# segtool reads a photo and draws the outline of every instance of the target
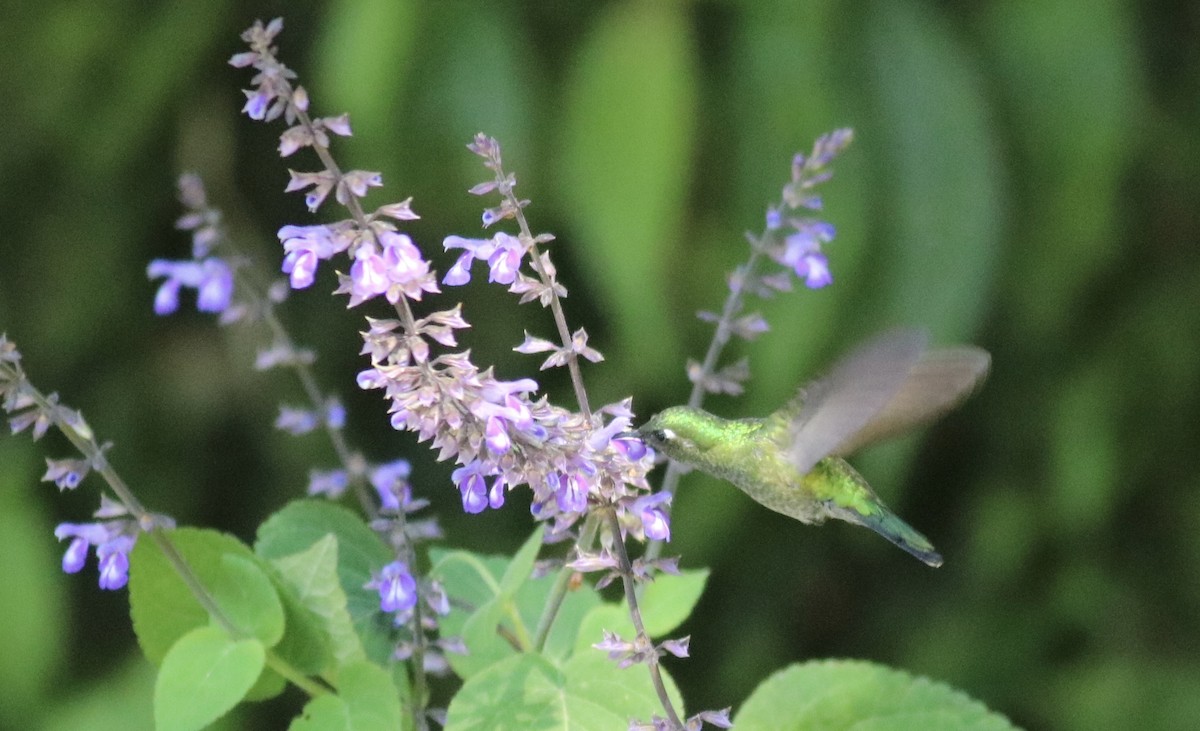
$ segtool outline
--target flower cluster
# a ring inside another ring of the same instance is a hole
[[[128,583],[129,556],[140,532],[137,521],[130,517],[127,510],[123,505],[102,496],[101,506],[93,515],[98,521],[89,523],[61,523],[55,528],[54,535],[60,541],[71,538],[62,560],[63,571],[67,573],[77,573],[84,567],[89,549],[94,546],[98,562],[100,589],[115,590],[124,587]],[[165,527],[175,527],[172,520],[164,518],[160,522]]]
[[[283,269],[296,289],[312,285],[319,262],[343,253],[352,261],[348,274],[339,272],[337,293],[349,295],[349,307],[382,296],[396,309],[396,318],[368,319],[363,352],[370,357],[371,367],[358,375],[359,387],[381,389],[389,401],[392,427],[413,432],[439,450],[439,458],[458,461],[453,477],[468,513],[502,506],[511,488],[527,483],[534,491],[533,514],[552,523],[555,534],[567,529],[593,502],[617,505],[632,493],[648,490],[644,476],[650,460],[631,459],[611,438],[630,427],[629,403],[612,404],[594,414],[570,412],[535,396],[538,386],[532,379],[503,380],[472,363],[469,352],[434,352],[457,347],[457,331],[468,327],[460,306],[416,318],[411,304],[439,291],[435,274],[419,248],[395,223],[416,219],[408,200],[365,212],[359,202],[369,189],[383,184],[380,175],[366,171],[342,172],[329,154],[327,130],[348,136],[351,127],[345,115],[323,120],[308,117],[308,95],[291,81],[296,75],[276,59],[272,42],[283,26],[275,20],[265,26],[258,22],[242,36],[252,50],[234,55],[231,64],[257,70],[244,110],[253,119],[269,120],[282,117],[289,126],[280,145],[283,155],[310,145],[326,166],[318,172],[292,172],[288,190],[306,189],[310,210],[321,206],[330,192],[351,211],[351,218],[329,224],[283,227],[278,234],[285,251]],[[519,235],[500,233],[484,241],[448,236],[444,248],[464,251],[442,282],[451,286],[468,282],[472,261],[487,261],[490,281],[507,285],[525,301],[538,300],[547,305],[566,292],[553,278],[553,265],[536,247],[553,239],[550,235],[533,236],[523,232]],[[499,190],[503,201],[483,214],[485,226],[510,218],[525,204],[511,196],[516,179],[500,170],[499,144],[482,134],[469,146],[496,175],[470,191],[480,195]],[[562,346],[527,338],[525,351],[555,350],[548,364],[573,363],[576,356],[599,361],[600,354],[587,346],[586,332],[579,331]],[[640,534],[666,535],[665,514],[650,510],[634,529]],[[536,277],[521,271],[527,261]]]
[[[809,156],[797,153],[792,161],[791,180],[782,190],[782,206],[768,208],[766,230],[776,235],[785,230],[782,246],[773,247],[770,251],[772,258],[804,280],[807,287],[814,289],[822,288],[833,282],[828,259],[820,246],[833,240],[836,231],[830,223],[798,214],[804,211],[820,211],[823,206],[822,198],[813,191],[816,186],[828,180],[833,175],[827,166],[852,140],[852,130],[840,129],[818,138]]]
[[[56,483],[60,490],[76,488],[90,471],[105,469],[105,448],[96,444],[90,428],[80,412],[61,406],[55,394],[43,395],[28,381],[20,364],[21,356],[15,345],[0,333],[0,393],[3,409],[9,416],[10,430],[15,434],[29,429],[35,440],[40,440],[52,424],[64,432],[84,453],[84,458],[47,459],[47,470],[42,480]],[[102,495],[100,508],[93,514],[97,521],[90,523],[61,523],[53,531],[58,540],[71,539],[62,559],[62,569],[68,573],[77,573],[84,567],[90,549],[94,548],[99,564],[99,585],[101,589],[114,590],[124,587],[128,581],[129,555],[143,526],[173,526],[173,521],[167,517],[145,515],[143,520],[135,519],[126,505]]]
[[[437,580],[417,577],[410,567],[415,557],[415,547],[419,542],[443,537],[435,520],[414,521],[411,516],[428,505],[427,501],[413,498],[409,478],[411,466],[403,459],[374,467],[370,472],[370,481],[379,498],[380,508],[378,517],[371,522],[371,528],[390,542],[397,558],[372,574],[372,580],[363,586],[378,591],[380,611],[392,615],[394,626],[410,628],[409,637],[398,642],[393,656],[400,661],[420,655],[424,671],[441,674],[449,669],[445,653],[465,654],[463,642],[459,637],[443,637],[430,641],[428,636],[438,629],[437,617],[445,616],[450,610],[449,599],[443,586]]]
[[[810,155],[796,154],[792,162],[790,180],[783,188],[780,202],[768,207],[764,232],[758,236],[748,235],[751,245],[750,259],[729,276],[729,293],[721,314],[703,311],[697,314],[701,320],[716,324],[716,332],[704,362],[689,360],[686,374],[695,387],[691,403],[697,406],[704,393],[740,394],[743,389],[742,383],[749,377],[748,361],[741,360],[717,369],[719,353],[733,336],[750,341],[769,330],[760,313],[742,314],[746,293],[767,297],[776,292],[792,290],[794,278],[802,279],[811,290],[829,286],[833,280],[828,260],[821,247],[834,239],[835,230],[832,224],[806,215],[822,209],[824,203],[814,188],[831,178],[830,162],[853,140],[852,129],[840,129],[822,136],[816,140]],[[764,254],[784,268],[766,273],[757,272],[757,263]]]
[[[185,287],[197,289],[197,309],[202,312],[223,313],[230,307],[234,290],[234,268],[226,260],[211,253],[220,238],[220,213],[208,206],[203,186],[196,175],[183,175],[179,181],[180,199],[189,211],[175,223],[178,229],[192,231],[192,258],[187,260],[154,259],[148,266],[147,273],[150,279],[164,278],[154,298],[154,312],[160,315],[170,314],[178,310],[180,290]]]

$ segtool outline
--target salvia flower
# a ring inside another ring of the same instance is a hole
[[[285,254],[282,271],[289,276],[293,289],[306,288],[313,283],[319,260],[328,260],[335,254],[345,249],[350,243],[350,239],[337,230],[325,225],[303,226],[286,225],[279,230],[278,237],[282,243]]]
[[[649,539],[655,540],[670,541],[670,527],[667,513],[662,506],[670,503],[671,495],[667,492],[660,492],[650,495],[646,495],[636,499],[633,504],[631,510],[641,521],[645,536]]]
[[[405,563],[400,561],[395,561],[384,566],[378,574],[373,574],[372,580],[363,586],[364,588],[377,590],[380,598],[380,609],[387,613],[407,612],[415,606],[418,598],[416,582]]]
[[[332,499],[338,499],[346,490],[349,483],[349,478],[345,470],[338,469],[330,470],[323,470],[311,469],[309,475],[309,481],[306,492],[311,496],[322,495]]]
[[[127,535],[119,535],[110,540],[96,547],[96,551],[99,562],[99,585],[101,589],[116,590],[125,586],[128,582],[129,554],[134,544],[134,537]]]
[[[63,557],[62,567],[65,573],[76,573],[83,568],[89,547],[94,546],[99,563],[99,585],[101,589],[114,590],[124,587],[128,581],[129,553],[134,545],[137,533],[135,525],[126,519],[101,523],[87,523],[83,524],[63,523],[56,527],[55,535],[60,541],[66,538],[72,538]]]
[[[165,278],[154,297],[154,312],[159,315],[171,314],[178,309],[180,289],[184,287],[197,289],[197,309],[202,312],[221,313],[231,304],[234,287],[233,269],[223,260],[212,256],[199,260],[177,260],[155,259],[148,265],[147,274],[150,279]]]
[[[274,423],[275,428],[285,431],[294,436],[302,435],[311,432],[319,425],[317,414],[310,410],[302,409],[281,405],[279,414]]]
[[[411,465],[407,460],[399,459],[377,466],[369,473],[369,480],[379,497],[381,508],[386,512],[400,512],[411,502],[411,488],[408,481],[411,470]]]
[[[47,470],[41,479],[44,481],[53,481],[60,490],[74,490],[91,469],[90,461],[83,459],[64,459],[54,460],[46,458]]]

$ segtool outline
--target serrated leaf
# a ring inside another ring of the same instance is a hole
[[[379,666],[366,662],[355,662],[343,668],[339,675],[336,696],[323,696],[309,702],[299,717],[288,727],[293,731],[394,731],[403,725],[403,712],[389,674]]]
[[[370,581],[372,571],[377,570],[392,560],[392,552],[354,513],[330,503],[312,500],[292,502],[276,513],[260,526],[255,546],[258,555],[274,560],[305,551],[331,533],[337,540],[337,572],[340,585],[346,597],[348,612],[368,658],[383,664],[389,659],[393,649],[392,628],[388,619],[380,612],[377,592],[363,588]]]
[[[159,663],[176,641],[193,629],[210,623],[208,613],[197,601],[169,561],[150,537],[145,536],[136,543],[131,559],[129,591],[133,625],[143,652],[153,663]],[[170,540],[204,586],[216,596],[218,603],[231,619],[237,618],[239,628],[248,633],[260,620],[252,616],[263,607],[268,614],[274,615],[275,610],[261,585],[245,595],[231,583],[248,575],[245,564],[225,563],[224,556],[231,556],[250,562],[257,560],[249,548],[233,537],[210,530],[182,528],[168,532]],[[282,625],[282,607],[279,614],[268,618],[262,628],[273,634],[276,623]]]
[[[839,731],[1008,731],[1014,728],[1007,720],[962,693],[944,685],[883,666],[861,661],[819,661],[792,666],[771,676],[758,687],[735,716],[735,727],[740,731],[778,730],[801,731]]]
[[[338,666],[365,659],[363,647],[356,633],[348,610],[346,595],[339,582],[337,571],[337,539],[331,533],[316,542],[307,550],[271,561],[302,607],[320,626],[316,633],[325,644],[325,653],[331,653]]]
[[[156,728],[174,731],[188,731],[202,728],[223,715],[240,701],[254,684],[264,667],[265,649],[257,639],[234,640],[222,629],[215,627],[200,627],[189,632],[173,645],[164,658],[156,681],[154,702]]]
[[[561,670],[545,659],[535,655],[521,654],[497,664],[467,681],[448,707],[446,731],[469,731],[475,729],[537,731],[595,731],[626,728],[630,720],[636,718],[648,721],[652,715],[663,713],[644,666],[619,670],[598,653],[572,659]],[[667,678],[668,690],[677,704],[679,697],[673,683]]]
[[[670,325],[668,290],[662,285],[673,276],[680,250],[674,245],[682,229],[694,141],[697,89],[690,26],[684,6],[672,3],[624,3],[604,5],[572,65],[560,154],[565,210],[581,236],[570,252],[587,263],[619,339],[630,345],[620,353],[612,353],[614,370],[660,383],[682,359],[678,331]],[[641,356],[650,351],[657,355],[650,360]]]

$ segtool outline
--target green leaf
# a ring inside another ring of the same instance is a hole
[[[155,723],[157,728],[184,731],[202,728],[223,715],[237,704],[254,684],[264,666],[265,648],[257,639],[234,640],[222,629],[215,627],[200,627],[188,633],[175,643],[163,659],[155,687]]]
[[[269,667],[264,667],[255,683],[245,694],[244,700],[251,702],[261,701],[273,698],[281,694],[287,688],[287,680],[277,672]]]
[[[464,551],[432,550],[430,556],[433,565],[429,576],[440,580],[453,603],[451,613],[439,621],[442,634],[462,636],[470,651],[466,656],[451,654],[447,657],[455,672],[465,678],[517,652],[508,638],[514,638],[525,648],[531,647],[533,630],[537,625],[554,584],[554,576],[525,580],[512,596],[503,593],[503,585],[516,583],[515,576],[529,576],[533,553],[540,545],[541,536],[539,531],[526,542],[513,561],[497,556],[483,556]],[[583,618],[601,601],[593,589],[588,588],[568,592],[561,605],[543,651],[549,657],[564,659],[572,653]],[[514,568],[519,562],[524,568]]]
[[[530,579],[537,556],[541,548],[544,529],[544,525],[539,525],[514,556],[512,560],[506,568],[500,583],[500,590],[503,596],[513,597],[523,585]]]
[[[286,657],[285,650],[305,636],[313,636],[323,644],[323,654],[327,656],[331,653],[338,666],[365,659],[363,645],[355,631],[347,606],[347,598],[339,582],[337,571],[337,539],[331,533],[319,540],[306,550],[271,561],[289,590],[283,597],[293,595],[303,614],[306,628],[310,621],[317,625],[303,635],[290,632],[278,650]],[[305,651],[302,644],[297,650]],[[303,663],[297,663],[301,667],[308,667]],[[317,670],[309,667],[310,672]]]
[[[558,610],[543,650],[544,657],[556,660],[566,660],[575,650],[575,645],[585,618],[592,610],[601,605],[601,597],[591,586],[583,586],[577,589],[568,591]],[[518,604],[522,616],[527,617],[530,627],[536,627],[549,596],[555,577],[551,575],[527,583],[518,597]]]
[[[336,695],[326,695],[314,699],[306,705],[301,715],[288,727],[293,731],[395,731],[403,726],[404,715],[389,673],[376,665],[366,662],[355,662],[343,668],[339,675]]]
[[[685,6],[674,3],[624,3],[604,5],[572,66],[559,159],[565,210],[580,238],[570,249],[592,272],[618,340],[629,345],[622,353],[610,353],[613,371],[655,383],[676,375],[681,353],[680,340],[667,315],[671,311],[668,289],[662,286],[672,278],[684,249],[681,241],[694,148],[697,89],[690,27]],[[626,383],[624,387],[637,391],[637,385]]]
[[[470,614],[466,619],[459,632],[468,650],[466,655],[448,654],[447,658],[455,672],[465,679],[516,653],[517,649],[501,634],[501,626],[508,624],[503,621],[508,614],[508,602],[498,596]]]
[[[521,654],[508,659],[467,680],[448,708],[446,731],[468,731],[474,729],[501,731],[601,730],[626,728],[633,717],[648,721],[652,715],[663,713],[644,667],[638,666],[621,670],[598,652],[572,659],[561,670],[539,655]],[[678,704],[678,692],[667,677],[669,691]]]
[[[236,627],[257,638],[268,648],[278,643],[284,632],[284,616],[282,604],[268,576],[259,566],[256,558],[224,553],[221,557],[221,571],[209,589],[226,616]]]
[[[682,571],[679,575],[661,574],[644,589],[638,603],[646,631],[653,638],[661,638],[675,629],[687,619],[702,593],[709,574],[707,569]],[[575,649],[577,654],[592,650],[592,645],[602,640],[602,630],[614,632],[626,639],[634,638],[634,630],[626,605],[622,604],[604,604],[593,609],[585,616],[577,636]]]
[[[372,571],[379,569],[393,559],[391,550],[352,512],[327,502],[310,500],[292,502],[276,513],[260,526],[254,550],[262,557],[274,560],[305,551],[329,534],[337,538],[337,574],[355,630],[362,642],[368,658],[381,663],[387,662],[393,649],[392,630],[388,619],[380,612],[377,593],[363,587],[370,581]]]
[[[456,601],[477,608],[500,593],[500,578],[507,570],[508,558],[500,556],[485,556],[462,550],[431,549],[429,553],[431,563],[430,576],[439,580],[443,585],[448,595]]]
[[[836,731],[840,729],[862,731],[1000,731],[1014,728],[1006,719],[951,687],[866,661],[814,661],[792,666],[775,674],[762,683],[744,704],[735,717],[735,726],[739,731],[778,730],[799,731]]]
[[[199,580],[214,597],[225,614],[245,634],[262,632],[265,641],[277,641],[283,624],[282,608],[266,575],[256,566],[254,554],[236,538],[210,530],[179,528],[166,534]],[[143,651],[152,662],[159,663],[174,644],[192,629],[209,624],[210,618],[150,536],[144,536],[137,543],[132,554],[129,586],[131,611],[135,631]]]

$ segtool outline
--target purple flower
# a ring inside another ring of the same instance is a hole
[[[488,488],[485,479],[482,464],[476,460],[455,470],[452,474],[452,479],[458,487],[462,495],[464,510],[469,513],[476,514],[481,512],[487,508],[489,504]]]
[[[178,298],[181,287],[193,287],[198,290],[197,305],[198,311],[218,313],[228,308],[232,298],[234,282],[232,269],[222,260],[216,257],[209,257],[199,261],[191,260],[174,261],[156,258],[148,265],[147,276],[152,279],[164,277],[164,281],[155,295],[154,308],[156,314],[163,315],[172,313],[178,309]]]
[[[489,506],[494,509],[498,509],[503,506],[505,499],[505,491],[507,484],[503,476],[497,476],[492,485],[488,493]]]
[[[411,465],[407,460],[398,459],[391,462],[379,465],[371,471],[369,478],[379,497],[383,510],[398,512],[402,510],[404,505],[408,503],[410,496],[410,490],[407,479],[411,472]]]
[[[565,513],[583,513],[587,507],[588,482],[575,474],[567,474],[563,475],[551,474],[548,479],[554,493],[559,511]]]
[[[65,573],[71,574],[79,572],[83,567],[86,561],[88,549],[90,545],[87,540],[81,537],[75,537],[72,540],[62,558],[62,568]]]
[[[90,470],[90,465],[86,460],[78,459],[68,459],[56,460],[46,459],[47,469],[42,481],[53,481],[59,487],[60,491],[66,489],[74,489]]]
[[[828,260],[822,252],[815,252],[805,256],[795,269],[797,276],[804,277],[806,286],[811,289],[820,289],[832,283],[832,276],[828,264]]]
[[[406,564],[400,561],[395,561],[384,566],[380,572],[371,579],[363,588],[377,589],[380,599],[380,609],[386,613],[405,612],[411,609],[416,605],[417,597],[417,588],[415,580],[409,571]]]
[[[69,545],[63,557],[62,562],[63,571],[67,573],[76,573],[82,569],[85,562],[89,545],[102,545],[110,540],[110,531],[104,525],[97,523],[76,524],[70,523],[61,523],[55,529],[54,534],[59,541],[69,537],[73,539]]]
[[[382,251],[377,251],[374,246],[361,246],[356,253],[355,262],[351,267],[348,287],[338,291],[348,291],[351,295],[350,306],[354,306],[377,295],[386,293],[388,301],[395,304],[402,295],[419,301],[423,292],[437,292],[436,283],[430,273],[429,264],[423,258],[420,251],[407,235],[384,231],[379,237],[383,245]]]
[[[495,249],[488,259],[489,269],[489,281],[507,285],[514,282],[524,254],[524,248],[519,239],[503,232],[499,232],[494,236]]]
[[[805,279],[805,284],[811,289],[821,288],[831,283],[832,279],[827,259],[821,250],[821,244],[832,240],[834,233],[833,225],[820,221],[805,221],[798,223],[796,231],[785,238],[782,251],[777,257],[779,263],[792,269],[797,276]]]
[[[485,430],[485,442],[492,453],[496,455],[501,455],[508,452],[511,446],[511,440],[508,435],[507,426],[507,422],[499,416],[493,415],[487,419]]]
[[[303,435],[315,429],[318,425],[317,415],[312,411],[284,406],[280,406],[280,412],[274,424],[275,428],[285,431],[294,436]]]
[[[525,252],[525,247],[518,238],[501,232],[490,239],[469,239],[458,236],[449,236],[444,239],[443,245],[446,250],[457,248],[465,250],[443,279],[443,283],[454,286],[468,283],[470,279],[470,265],[473,260],[487,261],[489,268],[489,281],[509,285],[516,280],[518,270]]]
[[[331,398],[326,402],[324,418],[326,426],[333,429],[341,429],[345,426],[346,410],[343,404],[335,398]]]
[[[124,587],[128,581],[129,559],[128,555],[134,545],[134,538],[127,535],[119,535],[98,546],[96,551],[99,559],[99,585],[101,589],[114,590]]]
[[[671,501],[671,495],[665,491],[641,497],[634,501],[632,509],[641,520],[647,539],[669,541],[670,537],[669,521],[665,512],[658,506]]]
[[[628,459],[632,461],[637,461],[643,458],[648,452],[648,448],[642,439],[634,434],[620,434],[611,439],[611,444],[622,454]]]
[[[285,256],[281,270],[289,276],[292,288],[297,289],[306,288],[313,283],[318,262],[329,258],[346,247],[338,242],[333,231],[327,226],[297,226],[289,225],[281,228],[277,235],[283,245]]]
[[[347,473],[339,469],[326,471],[314,469],[310,471],[307,492],[310,496],[324,495],[332,499],[340,497],[346,490],[349,480]]]

